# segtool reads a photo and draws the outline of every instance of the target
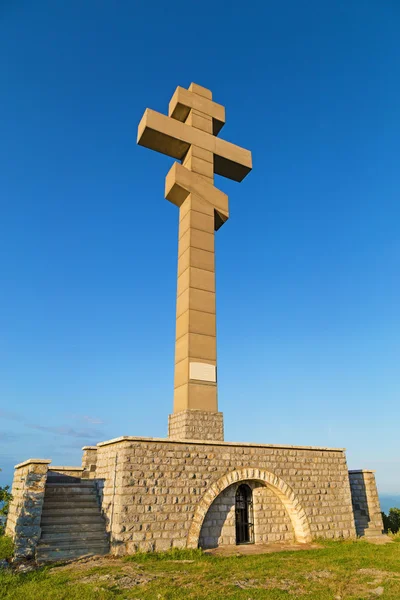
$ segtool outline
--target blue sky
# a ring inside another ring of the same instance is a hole
[[[146,106],[165,113],[175,88],[195,82],[212,89],[216,101],[226,106],[227,122],[219,136],[252,150],[254,170],[240,185],[217,177],[216,185],[230,196],[231,220],[216,234],[219,396],[228,440],[347,447],[349,468],[375,468],[381,493],[400,494],[400,370],[400,252],[399,219],[400,87],[399,4],[397,0],[244,2],[174,3],[88,0],[81,2],[44,0],[37,2],[2,0],[0,7],[0,189],[1,193],[0,260],[0,482],[10,482],[13,465],[29,457],[53,458],[53,464],[79,464],[81,446],[123,435],[165,436],[172,403],[178,210],[163,199],[164,179],[173,160],[135,145],[137,125]]]

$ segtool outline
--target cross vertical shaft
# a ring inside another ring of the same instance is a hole
[[[216,137],[225,122],[225,108],[213,101],[211,91],[192,83],[187,90],[178,86],[170,102],[168,117],[149,109],[145,111],[138,129],[138,143],[178,159],[182,164],[174,163],[166,178],[165,197],[179,207],[178,274],[177,289],[174,394],[174,412],[169,419],[169,437],[176,439],[198,439],[223,440],[223,426],[222,413],[218,412],[217,392],[216,313],[214,233],[229,218],[228,197],[214,186],[214,172],[240,182],[251,171],[251,152]]]
[[[174,397],[174,414],[186,409],[217,412],[216,353],[216,315],[215,292],[214,207],[194,193],[190,193],[179,209],[178,279],[177,298]],[[192,143],[182,163],[183,167],[197,174],[213,185],[214,181],[214,164],[212,153]],[[212,117],[191,108],[185,122],[192,127],[212,134]],[[211,99],[211,92],[194,85],[193,93],[200,93]]]

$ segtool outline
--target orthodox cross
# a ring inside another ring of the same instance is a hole
[[[174,413],[190,410],[217,412],[216,339],[216,313],[214,231],[220,228],[229,217],[228,196],[214,186],[214,173],[240,182],[252,169],[251,152],[217,137],[225,122],[225,108],[213,101],[211,91],[192,82],[187,90],[178,86],[169,104],[168,116],[146,108],[138,128],[138,144],[180,160],[181,164],[175,162],[166,177],[165,197],[179,208],[178,278],[177,288],[175,360],[174,399]]]

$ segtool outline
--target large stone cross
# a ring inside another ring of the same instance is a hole
[[[180,160],[182,164],[174,163],[166,178],[165,197],[180,208],[178,256],[174,397],[174,414],[170,416],[169,434],[172,438],[195,439],[223,439],[222,413],[218,413],[217,400],[215,272],[214,233],[229,217],[228,197],[214,186],[214,172],[239,182],[249,173],[252,167],[251,152],[216,137],[225,122],[225,108],[212,101],[211,91],[193,83],[188,90],[181,87],[177,88],[169,104],[169,117],[147,108],[140,122],[138,129],[138,144]]]

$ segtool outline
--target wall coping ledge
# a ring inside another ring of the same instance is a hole
[[[51,463],[51,459],[43,459],[31,458],[14,466],[14,470],[30,464],[49,464]]]
[[[162,443],[181,444],[206,445],[211,446],[240,447],[287,449],[292,449],[318,451],[325,451],[344,452],[346,448],[337,448],[313,446],[303,446],[289,445],[236,442],[217,441],[205,440],[188,440],[150,437],[128,436],[122,436],[113,439],[98,443],[96,447],[102,447],[108,445],[129,441]]]
[[[375,473],[376,471],[377,470],[360,469],[356,470],[349,470],[350,475],[351,474],[362,473]]]
[[[96,446],[86,446],[82,447],[82,450],[98,450],[98,447]]]
[[[82,471],[84,470],[83,467],[75,466],[53,466],[48,470],[51,471],[60,471],[64,470],[73,471]]]

